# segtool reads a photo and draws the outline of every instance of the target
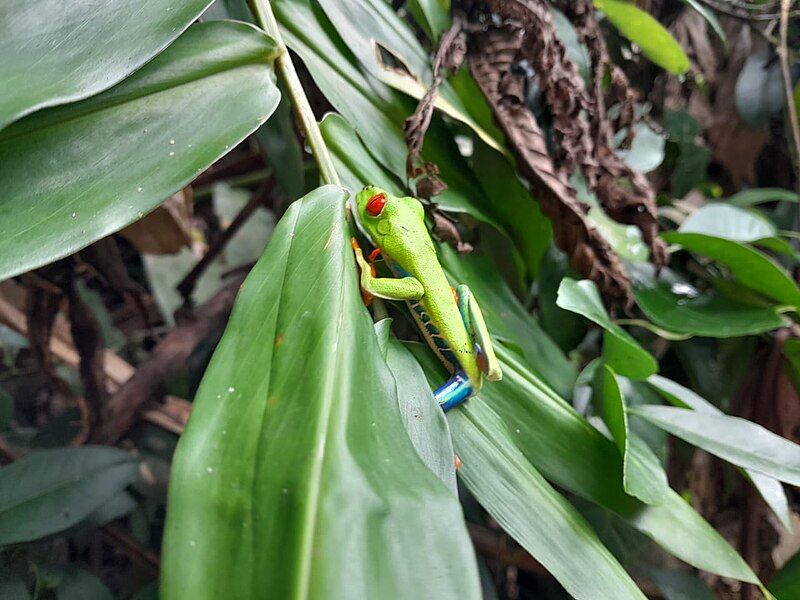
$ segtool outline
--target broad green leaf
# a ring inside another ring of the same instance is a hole
[[[585,337],[588,325],[586,319],[576,313],[562,309],[556,305],[558,289],[564,277],[574,274],[569,265],[567,255],[561,251],[551,242],[549,249],[543,259],[541,269],[537,278],[538,294],[538,317],[544,331],[564,352],[568,352],[575,348]],[[569,392],[558,391],[568,397]]]
[[[564,278],[560,286],[556,303],[559,307],[580,314],[604,328],[604,357],[608,364],[618,373],[632,379],[644,379],[656,372],[659,368],[656,359],[640,346],[624,329],[612,322],[607,313],[594,283],[589,280],[576,281],[570,278]]]
[[[792,600],[800,597],[800,552],[798,552],[780,569],[775,573],[768,586],[769,591],[774,595],[777,600]]]
[[[446,418],[438,405],[419,365],[415,359],[397,338],[390,336],[388,341],[387,362],[396,381],[400,410],[406,430],[420,457],[427,466],[456,494],[456,477],[453,446]]]
[[[699,0],[681,0],[686,4],[690,6],[700,14],[707,22],[723,43],[727,46],[727,37],[723,27],[713,10],[704,4]]]
[[[623,458],[623,484],[626,492],[648,504],[658,504],[664,500],[669,490],[666,474],[659,463],[658,459],[646,444],[629,431],[627,408],[614,371],[606,364],[600,364],[595,373],[595,383],[594,404],[610,432]]]
[[[484,385],[480,394],[467,402],[468,410],[474,410],[475,403],[484,406],[501,420],[516,446],[535,469],[555,484],[612,511],[675,556],[698,568],[755,583],[758,579],[733,548],[687,503],[671,489],[661,504],[650,506],[643,504],[625,493],[622,479],[623,465],[617,447],[576,412],[574,408],[523,365],[520,359],[502,345],[497,345],[497,350],[504,376],[502,381]],[[436,370],[439,363],[427,348],[413,343],[410,348],[422,365],[432,385],[440,385],[445,375]],[[460,440],[453,430],[454,445],[458,448]]]
[[[800,447],[757,424],[738,417],[664,406],[640,406],[629,410],[682,439],[734,464],[794,485],[800,485]]]
[[[700,396],[692,390],[664,377],[653,375],[646,381],[672,404],[681,408],[690,408],[699,412],[714,415],[725,415],[720,409]],[[779,481],[751,469],[742,469],[743,474],[753,485],[787,530],[792,531],[790,511],[785,491]]]
[[[177,3],[160,0],[133,2],[122,0],[105,0],[99,3],[86,0],[42,0],[35,2],[24,0],[4,0],[0,5],[0,22],[2,29],[0,36],[0,79],[3,83],[3,92],[0,96],[0,129],[27,114],[42,108],[83,99],[109,88],[140,67],[166,47],[203,12],[211,0],[188,0]]]
[[[477,598],[480,590],[475,561],[457,498],[421,461],[407,435],[399,412],[395,378],[384,361],[370,316],[362,303],[345,210],[345,190],[326,185],[294,203],[280,221],[263,256],[244,283],[227,328],[198,391],[188,426],[178,445],[171,478],[163,556],[162,594],[164,598],[253,598],[267,591],[280,598],[418,597]]]
[[[742,208],[746,208],[768,202],[779,201],[798,202],[798,197],[797,193],[787,190],[779,188],[757,188],[755,189],[745,190],[734,195],[726,200],[730,204]]]
[[[633,4],[624,0],[593,0],[594,6],[603,12],[611,23],[626,37],[640,47],[642,51],[649,59],[669,72],[679,75],[685,73],[690,65],[689,60],[674,37],[655,19],[646,12],[640,9]]]
[[[770,221],[756,212],[722,203],[708,203],[691,214],[682,224],[678,231],[682,233],[698,233],[740,242],[750,242],[777,235],[777,228]]]
[[[193,25],[168,49],[135,74],[108,91],[84,101],[35,113],[0,132],[0,264],[0,280],[68,255],[140,218],[238,143],[268,118],[280,98],[273,81],[271,62],[277,51],[275,43],[258,29],[242,23],[219,21]]]
[[[78,523],[119,492],[134,479],[137,467],[136,461],[128,454],[114,447],[84,446],[34,452],[0,469],[0,545],[29,541],[60,532]]]
[[[552,574],[574,598],[590,600],[597,598],[644,598],[644,596],[610,552],[600,542],[591,528],[572,505],[547,483],[509,439],[514,435],[484,403],[470,401],[464,409],[451,411],[447,416],[453,431],[457,454],[463,460],[459,475],[471,492],[501,526]]]
[[[753,306],[706,292],[702,293],[693,286],[682,280],[669,269],[662,269],[661,276],[657,281],[653,276],[652,269],[628,264],[637,303],[649,319],[658,326],[674,333],[722,338],[737,337],[765,332],[784,326],[785,319],[773,308]]]
[[[744,285],[779,302],[796,307],[800,306],[800,289],[788,273],[775,262],[759,251],[732,240],[698,233],[666,232],[661,236],[669,243],[678,244],[687,250],[704,255],[728,267],[735,278]]]

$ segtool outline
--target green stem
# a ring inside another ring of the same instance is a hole
[[[276,41],[280,50],[280,54],[276,61],[277,73],[290,97],[303,133],[310,147],[319,169],[322,180],[327,184],[341,185],[331,157],[287,49],[283,41],[278,24],[268,0],[247,0],[258,25]]]

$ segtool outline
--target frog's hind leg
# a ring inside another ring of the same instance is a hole
[[[474,394],[474,388],[468,377],[463,371],[459,370],[444,384],[434,391],[434,396],[437,401],[444,412],[446,412],[462,403]]]
[[[498,361],[495,355],[491,339],[480,308],[468,285],[461,284],[456,290],[456,296],[459,309],[466,328],[474,343],[479,367],[489,381],[499,381],[502,377],[502,372]]]

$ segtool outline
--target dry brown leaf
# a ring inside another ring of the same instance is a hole
[[[183,247],[190,246],[193,240],[192,236],[193,224],[192,220],[193,208],[191,188],[184,188],[166,200],[152,212],[120,231],[121,235],[131,242],[140,253],[147,254],[171,254],[179,252]]]

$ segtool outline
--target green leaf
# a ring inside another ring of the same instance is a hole
[[[413,29],[383,0],[317,0],[343,42],[356,58],[359,66],[384,83],[418,100],[424,96],[433,80],[429,52],[421,45]],[[469,112],[465,104],[446,79],[442,83],[434,100],[435,106],[451,117],[467,125],[486,143],[499,152],[507,152],[501,142],[502,138],[493,122],[489,121],[484,128]],[[384,50],[405,67],[399,70],[391,60],[386,65],[383,59]]]
[[[489,331],[495,336],[520,348],[532,370],[559,394],[566,395],[570,393],[574,384],[576,375],[574,367],[556,345],[544,332],[538,322],[524,307],[499,275],[496,268],[487,257],[475,252],[465,256],[458,255],[452,247],[443,244],[439,248],[439,258],[453,284],[467,283],[480,305],[487,308],[483,311]]]
[[[640,47],[643,53],[655,63],[671,73],[678,75],[685,73],[690,65],[689,60],[674,37],[656,20],[647,13],[628,2],[623,0],[593,0],[594,6],[603,12],[611,23],[626,37]]]
[[[418,24],[424,28],[427,34],[434,42],[438,40],[442,33],[448,29],[451,23],[450,12],[450,0],[408,0],[407,5],[415,20]]]
[[[400,410],[406,430],[420,457],[427,466],[456,494],[456,475],[454,461],[454,453],[449,428],[444,414],[437,403],[420,367],[416,360],[397,338],[390,336],[388,341],[387,362],[396,381]]]
[[[488,328],[497,335],[512,341],[521,348],[531,363],[538,366],[537,373],[560,393],[567,394],[572,388],[575,377],[575,370],[561,351],[543,331],[536,321],[517,299],[497,271],[496,267],[485,257],[476,252],[464,257],[459,256],[448,246],[442,244],[439,248],[439,259],[452,281],[456,283],[467,283],[482,305],[493,306],[494,310],[485,312]],[[337,170],[344,184],[352,190],[360,189],[366,181],[395,193],[403,193],[403,189],[377,162],[368,152],[353,130],[341,116],[329,113],[321,123],[322,134],[332,153]]]
[[[661,236],[669,243],[678,244],[687,250],[704,255],[728,267],[735,278],[744,285],[782,303],[796,307],[800,306],[800,290],[790,275],[775,262],[759,251],[731,240],[698,233],[666,232]]]
[[[405,430],[398,408],[395,380],[382,355],[371,319],[361,299],[345,209],[345,191],[328,185],[293,203],[278,225],[263,256],[244,283],[228,325],[195,398],[192,414],[176,451],[170,485],[163,555],[162,593],[164,598],[254,598],[269,590],[275,597],[405,597],[478,598],[480,589],[475,560],[457,498],[421,461]]]
[[[29,600],[31,596],[23,579],[12,574],[8,571],[0,573],[0,598],[7,600]]]
[[[658,459],[646,444],[629,431],[627,408],[614,372],[607,364],[601,364],[595,373],[595,392],[593,399],[623,458],[623,484],[626,492],[648,504],[658,504],[664,500],[669,490],[666,474],[659,463]]]
[[[676,493],[670,490],[661,504],[650,506],[643,504],[625,493],[622,479],[623,465],[617,446],[577,413],[575,409],[528,369],[521,360],[500,343],[496,348],[504,376],[502,381],[483,386],[480,394],[467,402],[470,411],[474,404],[481,404],[497,416],[510,434],[514,444],[536,470],[557,485],[614,512],[675,556],[698,568],[751,582],[758,581],[748,566],[722,537]],[[438,371],[438,362],[427,348],[418,343],[409,346],[426,371],[432,386],[441,384],[443,375]],[[457,449],[460,441],[453,429],[454,443]]]
[[[114,447],[84,446],[33,452],[7,466],[0,468],[0,545],[29,541],[60,532],[78,523],[116,494],[132,481],[137,469],[136,461],[128,454]]]
[[[769,591],[774,595],[777,600],[792,600],[800,597],[800,552],[798,552],[780,569],[775,573],[768,586]]]
[[[127,2],[123,0],[110,0],[102,2],[47,0],[32,2],[25,0],[4,0],[0,5],[0,21],[3,25],[3,34],[0,38],[0,79],[3,83],[3,93],[0,97],[0,129],[17,119],[38,109],[83,99],[109,88],[140,67],[167,46],[203,12],[210,0],[192,0],[176,3],[159,0],[144,2]]]
[[[759,425],[738,417],[664,406],[640,406],[629,410],[678,437],[729,462],[794,485],[800,485],[800,446],[773,433]]]
[[[591,600],[598,598],[645,598],[610,552],[601,543],[583,518],[530,464],[509,439],[513,435],[485,403],[471,401],[463,409],[451,411],[447,416],[453,430],[457,453],[463,462],[459,474],[471,492],[498,523],[554,576],[573,598]]]
[[[649,173],[661,165],[665,157],[665,139],[664,135],[656,132],[645,123],[641,122],[634,125],[635,136],[629,149],[617,149],[616,154],[622,158],[630,167],[643,173]]]
[[[742,208],[746,208],[760,204],[769,202],[778,201],[798,202],[798,197],[797,193],[787,190],[779,188],[758,188],[756,189],[744,190],[727,199],[728,204]]]
[[[570,179],[570,183],[576,191],[578,200],[590,208],[587,215],[589,223],[595,226],[602,236],[608,242],[621,258],[636,262],[647,262],[649,253],[648,247],[642,240],[642,231],[634,225],[626,225],[619,223],[608,216],[599,202],[596,194],[588,189],[585,178],[580,172],[576,172]]]
[[[756,212],[722,203],[708,203],[688,216],[679,228],[680,233],[698,233],[740,242],[750,242],[777,235],[777,228],[770,221]]]
[[[273,41],[254,27],[240,23],[217,21],[191,26],[174,44],[131,77],[106,92],[77,103],[36,113],[0,132],[0,261],[0,280],[24,272],[70,254],[140,218],[222,156],[266,120],[280,100],[270,64],[278,49]]]
[[[658,326],[674,333],[721,338],[738,337],[765,332],[784,326],[785,319],[773,308],[753,306],[708,293],[703,293],[679,278],[668,269],[663,269],[658,280],[653,277],[652,269],[628,264],[637,303],[649,319]]]
[[[669,379],[654,374],[646,381],[671,403],[681,408],[690,408],[699,412],[714,415],[725,415],[722,411],[693,391]],[[743,469],[743,474],[753,485],[787,530],[792,531],[791,518],[786,493],[778,480],[771,478],[751,469]]]
[[[56,596],[57,600],[113,600],[113,596],[109,589],[94,575],[86,571],[78,569],[67,569],[64,573],[61,581],[56,590]]]
[[[644,379],[656,372],[659,368],[656,359],[640,346],[624,329],[612,322],[607,313],[594,283],[589,280],[576,281],[570,278],[564,278],[560,286],[556,303],[559,307],[580,314],[599,325],[605,330],[604,339],[604,357],[608,364],[618,373],[632,379]]]

